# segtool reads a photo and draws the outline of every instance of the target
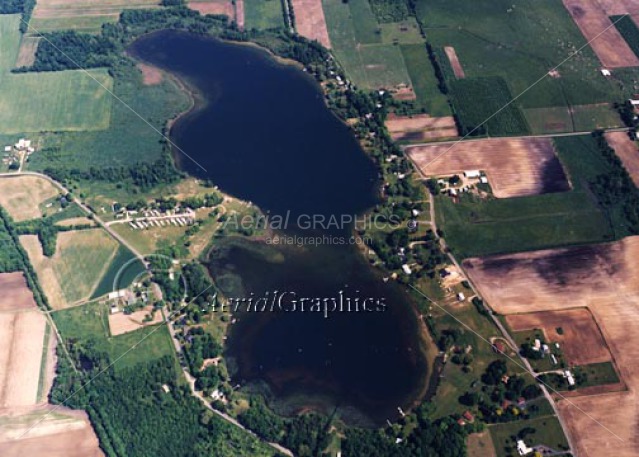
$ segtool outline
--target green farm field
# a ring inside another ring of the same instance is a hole
[[[76,0],[64,2],[57,0],[38,0],[29,25],[31,33],[37,34],[43,32],[66,30],[73,30],[91,33],[98,33],[103,24],[117,21],[120,13],[125,9],[158,7],[160,0],[102,0],[98,1],[92,0]]]
[[[151,163],[161,158],[164,151],[160,134],[148,125],[146,120],[161,133],[167,120],[188,108],[190,103],[189,97],[173,80],[165,78],[159,85],[143,85],[141,74],[136,67],[125,68],[115,81],[113,90],[116,96],[126,103],[130,108],[119,102],[114,102],[112,107],[111,122],[106,130],[86,132],[55,132],[42,135],[43,148],[34,155],[29,165],[29,169],[41,171],[48,167],[59,169],[71,168],[86,169],[90,167],[113,166],[123,166],[128,167],[137,162]]]
[[[375,90],[383,88],[390,89],[402,84],[412,85],[401,49],[395,45],[382,43],[381,29],[365,0],[355,0],[345,3],[340,0],[323,0],[323,7],[334,54],[354,84],[364,89]]]
[[[247,30],[254,29],[269,29],[273,28],[284,27],[284,19],[281,0],[244,0],[245,27]]]
[[[461,0],[417,0],[416,11],[426,30],[428,40],[434,46],[454,46],[467,77],[501,75],[507,82],[515,96],[525,91],[552,68],[560,63],[585,43],[585,39],[561,2],[553,0],[524,0],[514,5],[508,0],[498,0],[490,2],[468,2]],[[525,108],[586,104],[608,102],[617,94],[612,84],[599,73],[600,64],[593,51],[587,47],[559,67],[559,78],[548,77],[526,92],[519,101]]]
[[[430,61],[425,44],[405,44],[400,46],[408,72],[413,82],[413,88],[416,95],[418,104],[431,116],[450,116],[451,112],[447,97],[440,92],[434,70]]]
[[[105,70],[92,70],[87,72],[78,70],[50,73],[11,74],[18,56],[21,35],[18,29],[21,17],[14,15],[1,15],[0,20],[0,131],[5,134],[50,131],[104,130],[109,126],[112,100],[108,92],[112,87],[112,80]]]
[[[588,136],[554,138],[558,154],[572,184],[572,191],[517,198],[483,200],[473,196],[464,196],[457,205],[447,196],[436,196],[436,210],[438,223],[448,243],[458,256],[465,257],[541,249],[560,246],[608,241],[618,237],[613,228],[617,226],[616,215],[605,213],[588,187],[588,182],[600,173],[606,171],[607,166],[599,154],[593,138]]]

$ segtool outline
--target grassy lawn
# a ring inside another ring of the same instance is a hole
[[[498,0],[490,2],[468,2],[461,0],[417,0],[416,10],[426,29],[427,39],[435,46],[454,46],[467,77],[490,76],[504,77],[515,96],[526,90],[541,77],[585,43],[585,39],[561,2],[552,0],[523,0],[514,5],[510,0]],[[598,72],[600,64],[593,51],[587,47],[560,67],[560,78],[546,78],[518,100],[526,108],[588,104],[611,101],[620,96],[616,88]]]
[[[584,374],[585,374],[586,378],[578,387],[585,387],[601,385],[618,383],[620,380],[612,362],[603,362],[601,363],[597,363],[580,366],[574,370]]]
[[[555,416],[548,416],[525,421],[520,421],[488,426],[498,457],[504,457],[517,456],[516,443],[520,433],[525,428],[530,428],[531,433],[525,434],[524,441],[530,447],[534,445],[546,445],[558,451],[568,449],[567,442],[563,434],[562,428]]]
[[[108,92],[114,83],[105,70],[91,70],[87,72],[80,70],[46,73],[14,74],[10,72],[16,61],[20,44],[21,35],[18,29],[20,17],[16,15],[1,15],[0,21],[0,129],[4,134],[13,133],[17,134],[28,132],[61,131],[102,130],[109,126],[112,100]]]
[[[110,337],[108,323],[108,306],[96,302],[92,302],[84,305],[52,313],[53,318],[64,340],[76,339],[86,343],[91,340],[98,350],[107,351],[113,362],[120,357],[115,366],[117,370],[165,356],[174,354],[174,350],[169,333],[165,325],[145,327],[141,329],[115,337]]]
[[[437,86],[437,80],[425,46],[424,44],[406,44],[400,46],[408,72],[413,83],[413,87],[419,104],[425,109],[427,113],[433,116],[446,116],[451,115],[451,112],[447,97],[441,93]],[[393,24],[384,24],[387,25],[395,25]]]
[[[245,27],[247,30],[254,29],[266,29],[284,27],[284,18],[282,8],[281,0],[244,0]]]
[[[436,196],[436,211],[439,225],[443,230],[448,243],[460,257],[465,257],[548,248],[566,245],[605,241],[616,238],[611,221],[615,221],[615,216],[604,213],[586,183],[598,174],[606,170],[607,165],[602,160],[592,137],[588,136],[554,138],[559,157],[571,180],[573,187],[572,191],[519,198],[482,200],[473,196],[463,196],[457,205],[450,198],[443,196]]]

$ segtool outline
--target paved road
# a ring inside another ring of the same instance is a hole
[[[195,378],[189,373],[187,368],[183,367],[182,369],[185,377],[189,385],[192,395],[200,400],[204,406],[224,420],[252,435],[281,453],[293,457],[295,455],[288,449],[276,443],[269,442],[264,440],[249,429],[245,427],[234,418],[223,412],[212,407],[203,394],[195,389]],[[174,327],[169,314],[165,320],[165,321],[169,330],[176,352],[181,359],[182,357],[182,349],[180,344],[176,337]]]
[[[556,404],[552,396],[544,384],[539,384],[543,394],[550,404],[561,425],[571,450],[574,456],[578,457],[575,450],[572,439],[568,432],[568,428],[560,415]],[[449,250],[443,238],[440,238],[441,249],[446,253],[450,261],[459,271],[463,279],[467,281],[474,294],[481,297],[476,287],[466,274],[464,270],[453,255]],[[491,310],[489,315],[510,346],[517,351],[518,346],[503,324]],[[519,356],[519,359],[526,370],[536,379],[536,374],[528,360],[526,358]],[[434,207],[435,201],[431,193],[430,198],[432,225],[433,229],[436,230],[436,222],[434,216]]]
[[[471,137],[464,139],[441,141],[436,141],[419,143],[415,143],[400,145],[401,149],[405,150],[413,147],[439,145],[452,145],[460,143],[475,141],[482,141],[488,139],[516,139],[539,138],[567,137],[574,136],[590,135],[593,131],[582,131],[580,132],[574,132],[550,134],[529,135],[516,137],[499,137],[477,138]],[[627,127],[621,127],[619,128],[615,128],[605,129],[606,132],[630,131],[631,129]]]
[[[201,393],[195,390],[195,380],[186,369],[182,369],[191,388],[192,394],[201,401],[203,405],[223,419],[232,424],[242,429],[268,444],[279,452],[288,456],[295,457],[291,451],[276,443],[270,443],[265,441],[260,438],[252,431],[247,429],[230,416],[211,407]],[[87,206],[78,199],[74,197],[73,202],[77,204],[83,211],[92,216],[94,221],[117,241],[126,247],[140,260],[147,266],[145,257],[105,223]],[[60,183],[48,176],[37,172],[17,172],[13,173],[0,173],[0,178],[14,178],[18,176],[35,176],[45,179],[51,183],[63,193],[67,194],[71,192]],[[175,336],[173,326],[169,319],[166,319],[168,329],[169,329],[175,349],[179,356],[181,353],[181,347]],[[49,321],[57,336],[58,340],[63,346],[66,351],[62,338],[54,322],[50,317],[49,313],[45,313]]]

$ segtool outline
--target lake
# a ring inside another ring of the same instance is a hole
[[[286,292],[290,297],[333,300],[339,297],[385,304],[380,309],[324,313],[298,309],[287,312],[245,312],[237,315],[238,322],[231,327],[226,356],[233,369],[232,382],[268,389],[274,408],[287,414],[310,408],[329,413],[336,409],[344,420],[359,425],[379,425],[398,416],[398,407],[408,408],[425,390],[429,369],[424,353],[427,343],[406,291],[392,281],[384,282],[380,273],[371,267],[356,245],[276,245],[226,238],[211,251],[209,269],[217,285],[229,297],[261,297]],[[294,223],[302,218],[359,215],[376,204],[380,184],[378,170],[359,145],[349,128],[326,108],[319,85],[298,67],[278,62],[264,50],[173,31],[162,31],[143,37],[131,46],[131,54],[176,75],[196,93],[196,108],[176,121],[171,130],[171,140],[194,161],[175,151],[178,166],[193,175],[213,181],[222,191],[251,202],[270,215],[288,215],[292,223],[277,233],[281,236],[306,235],[321,236],[350,235],[351,226],[336,228],[315,226],[311,233]]]

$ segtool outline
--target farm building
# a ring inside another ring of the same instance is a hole
[[[464,172],[464,176],[467,178],[480,178],[481,176],[481,174],[479,170],[468,170]]]

